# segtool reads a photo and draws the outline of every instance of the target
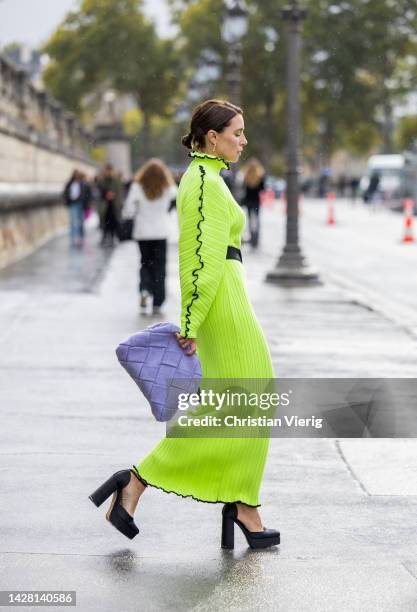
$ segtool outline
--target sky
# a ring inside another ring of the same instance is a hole
[[[44,42],[56,28],[66,15],[67,11],[76,8],[79,3],[78,0],[0,0],[0,48],[6,44],[16,41],[28,44],[35,47]],[[156,23],[158,31],[161,37],[169,35],[170,31],[168,13],[164,0],[144,0],[144,10]]]

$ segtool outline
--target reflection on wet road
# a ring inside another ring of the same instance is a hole
[[[21,260],[8,266],[0,271],[0,290],[24,290],[32,292],[51,292],[78,293],[95,292],[113,252],[112,248],[104,248],[99,245],[100,237],[98,230],[91,230],[86,236],[82,247],[77,248],[71,247],[67,236],[61,236],[50,241],[33,253]]]

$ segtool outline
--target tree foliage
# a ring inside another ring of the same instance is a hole
[[[105,84],[121,92],[132,94],[144,115],[145,124],[154,115],[168,115],[172,111],[170,105],[177,88],[179,67],[173,43],[158,38],[154,26],[143,14],[141,0],[83,0],[79,10],[70,12],[64,21],[43,48],[51,60],[44,73],[45,84],[55,97],[76,112],[81,113],[83,97]]]
[[[392,106],[401,99],[406,91],[404,84],[407,78],[406,64],[400,62],[415,46],[415,33],[417,22],[416,6],[409,0],[382,0],[375,2],[364,0],[345,0],[337,4],[330,0],[308,1],[309,11],[304,30],[304,77],[310,111],[321,121],[322,145],[328,158],[336,148],[347,147],[362,153],[374,145],[378,138],[385,142],[385,150],[392,147]]]
[[[307,16],[302,29],[302,89],[301,94],[305,149],[312,161],[319,150],[322,164],[326,163],[337,148],[345,148],[357,154],[364,154],[379,143],[384,143],[386,149],[392,148],[392,109],[415,84],[415,62],[411,61],[416,54],[417,8],[413,0],[343,0],[337,3],[332,0],[306,0],[302,3],[307,9]],[[288,3],[284,0],[246,0],[249,11],[249,30],[243,41],[242,101],[249,114],[247,129],[251,151],[267,159],[284,146],[286,117],[285,113],[286,95],[286,29],[280,11]],[[221,3],[217,0],[213,3],[215,10],[209,13],[207,0],[170,0],[184,39],[183,48],[186,54],[207,47],[220,52],[223,60],[221,67],[223,71],[227,69],[226,57],[227,51],[220,37]]]
[[[364,155],[379,144],[389,151],[397,143],[406,142],[411,128],[404,122],[399,138],[393,139],[393,108],[417,85],[417,6],[413,0],[304,0],[307,16],[302,29],[301,93],[304,153],[312,164],[326,164],[335,150],[342,148]],[[135,96],[139,109],[145,144],[153,118],[173,117],[176,103],[187,97],[189,80],[197,72],[208,55],[217,58],[219,76],[201,90],[212,96],[227,96],[228,47],[221,34],[224,11],[224,0],[167,0],[179,33],[175,40],[159,40],[152,23],[143,14],[141,0],[82,0],[79,10],[71,12],[44,47],[51,60],[43,76],[48,89],[69,108],[80,113],[87,95],[106,85]],[[268,167],[281,165],[286,133],[286,27],[281,12],[287,0],[246,0],[248,11],[248,31],[242,42],[242,104],[246,111],[246,129],[249,142],[249,152],[260,157]]]
[[[409,116],[403,117],[400,119],[396,136],[398,148],[402,150],[416,150],[417,140],[417,115],[411,115]]]

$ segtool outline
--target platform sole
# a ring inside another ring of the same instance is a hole
[[[263,540],[259,540],[259,542],[253,542],[250,544],[250,548],[253,549],[263,549],[278,545],[280,544],[280,536],[275,536],[274,538],[270,538]]]

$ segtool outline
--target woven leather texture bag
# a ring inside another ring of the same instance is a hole
[[[157,421],[168,421],[174,416],[178,408],[178,394],[183,393],[197,393],[200,384],[202,373],[201,365],[196,353],[190,356],[179,345],[174,333],[181,331],[179,327],[171,323],[161,322],[150,326],[143,330],[138,332],[119,344],[115,352],[119,361],[138,386],[150,404],[152,412]]]

